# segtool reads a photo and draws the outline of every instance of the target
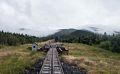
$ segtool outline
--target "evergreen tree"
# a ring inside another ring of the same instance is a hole
[[[30,36],[26,34],[24,36],[24,34],[10,33],[8,32],[0,31],[0,44],[3,45],[16,45],[20,44],[31,43],[40,41],[40,38],[34,36]]]

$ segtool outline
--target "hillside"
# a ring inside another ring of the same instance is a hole
[[[73,30],[69,29],[64,29],[62,30],[61,30],[52,35],[45,37],[47,41],[47,39],[52,39],[54,38],[56,41],[62,42],[75,43],[81,43],[89,45],[94,45],[98,47],[100,47],[106,50],[108,50],[114,52],[120,53],[120,35],[119,33],[115,33],[112,35],[107,34],[106,32],[103,34],[95,33],[91,31],[82,29],[83,30],[71,29]]]
[[[86,35],[90,34],[88,35],[93,35],[94,33],[90,31],[86,30],[82,30],[72,29],[62,29],[52,35],[48,36],[50,37],[54,37],[53,38],[57,37],[62,38],[60,39],[67,38],[78,37]]]
[[[32,36],[25,34],[14,33],[8,32],[0,31],[0,45],[12,45],[10,46],[15,45],[23,44],[36,42],[40,41],[40,38],[38,37]]]
[[[60,36],[67,35],[71,34],[71,33],[76,31],[76,29],[60,29],[60,30],[52,35],[51,36],[55,37],[56,36]]]
[[[90,31],[86,30],[77,30],[69,34],[69,36],[78,37],[86,35],[93,35],[94,33]]]
[[[120,55],[119,53],[115,53],[102,49],[98,47],[91,46],[79,43],[63,43],[65,48],[69,49],[69,55],[62,55],[62,58],[66,61],[70,63],[73,63],[80,67],[87,69],[88,73],[89,74],[119,74],[120,72]]]
[[[48,38],[53,38],[57,41],[65,42],[69,42],[72,43],[73,42],[77,42],[78,43],[79,42],[87,44],[91,44],[91,42],[95,42],[95,38],[97,38],[95,33],[92,32],[88,30],[84,30],[70,29],[64,29],[62,30],[61,30],[50,36],[46,37],[46,38],[50,39]]]
[[[32,52],[29,48],[33,45],[31,44],[23,44],[25,45],[11,46],[4,46],[1,48],[0,49],[0,74],[26,74],[24,73],[25,69],[33,68],[32,67],[36,62],[37,61],[40,59],[44,58],[45,54],[46,53],[40,52]],[[45,44],[43,43],[38,43],[39,47],[43,46]]]

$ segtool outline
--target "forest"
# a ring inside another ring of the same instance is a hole
[[[55,41],[63,42],[72,43],[81,43],[89,45],[96,46],[103,48],[106,50],[108,50],[114,52],[120,53],[120,34],[118,33],[112,35],[108,35],[106,32],[103,34],[94,33],[90,31],[84,30],[76,30],[69,32],[69,35],[66,30],[66,35],[65,33],[64,35],[65,29],[63,33],[62,31],[62,34],[59,32],[49,36],[39,38],[39,37],[32,36],[25,34],[12,33],[8,32],[0,31],[0,45],[4,45],[15,46],[20,44],[24,44],[36,42],[45,41],[51,39],[53,39],[54,37]]]
[[[66,35],[56,36],[55,35],[51,36],[51,38],[54,37],[56,41],[64,42],[73,43],[81,43],[89,45],[97,46],[106,49],[104,50],[108,50],[114,52],[120,53],[120,34],[118,33],[110,35],[109,36],[106,32],[103,34],[94,33],[90,31],[84,30],[77,30],[71,33]]]
[[[36,42],[40,41],[40,38],[38,37],[32,36],[25,34],[12,33],[8,32],[0,31],[0,45],[4,45],[15,46],[20,44],[24,44]]]

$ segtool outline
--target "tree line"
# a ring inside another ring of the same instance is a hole
[[[25,34],[12,33],[8,32],[0,31],[0,45],[8,45],[13,46],[21,44],[31,43],[40,41],[40,38],[39,37],[31,36],[26,34],[24,35]]]
[[[73,43],[81,43],[89,45],[95,45],[110,51],[120,53],[120,34],[107,35],[106,31],[104,34],[100,34],[89,32],[80,33],[80,34],[76,32],[76,34],[73,34],[65,36],[57,37],[58,36],[54,37],[56,41],[64,42]]]

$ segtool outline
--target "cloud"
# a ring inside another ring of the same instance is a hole
[[[26,33],[34,35],[47,35],[51,33],[55,32],[55,30],[63,28],[86,27],[93,25],[97,27],[102,27],[107,26],[103,29],[107,29],[108,30],[105,30],[110,32],[117,29],[118,31],[119,29],[120,21],[120,1],[118,0],[47,0],[49,1],[41,0],[0,0],[0,29],[3,30],[14,32]],[[18,30],[21,28],[26,28],[30,30],[28,31],[22,31]],[[104,26],[99,26],[99,25],[103,25]],[[110,30],[111,29],[113,30]]]

